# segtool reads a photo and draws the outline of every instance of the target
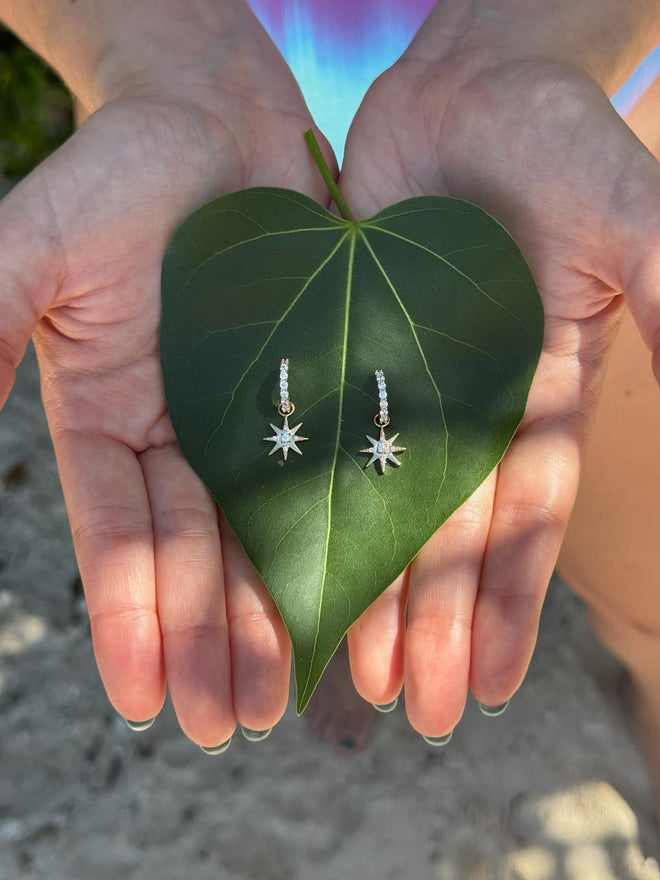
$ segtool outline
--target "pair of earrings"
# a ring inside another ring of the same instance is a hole
[[[385,467],[388,462],[398,467],[400,463],[393,453],[404,452],[406,448],[393,445],[399,434],[399,432],[388,440],[385,436],[385,429],[390,423],[386,383],[383,370],[375,370],[375,376],[377,381],[379,404],[379,411],[374,417],[374,424],[380,428],[379,440],[366,435],[372,446],[359,452],[371,454],[371,458],[364,467],[367,467],[378,460],[381,474],[385,472]],[[282,429],[271,423],[270,427],[274,430],[275,435],[262,439],[276,443],[269,455],[281,449],[285,462],[290,449],[301,455],[301,451],[296,444],[309,438],[296,434],[302,426],[302,422],[291,429],[288,420],[296,409],[290,399],[288,381],[289,361],[285,357],[280,364],[280,402],[277,408],[278,412],[284,419]]]

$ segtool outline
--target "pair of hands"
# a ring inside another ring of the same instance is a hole
[[[255,21],[237,65],[235,56],[213,76],[186,77],[174,84],[133,78],[87,119],[74,136],[0,203],[0,402],[4,402],[30,334],[35,336],[43,393],[90,615],[96,658],[109,698],[119,713],[136,722],[158,714],[168,685],[181,727],[193,741],[210,748],[229,739],[237,722],[250,730],[267,730],[279,720],[288,701],[290,642],[273,602],[207,491],[181,455],[168,417],[158,355],[161,262],[170,234],[185,215],[212,198],[244,187],[268,185],[297,189],[327,206],[328,196],[302,136],[313,124],[292,76]],[[429,56],[431,20],[402,59],[373,84],[352,125],[339,185],[355,215],[362,218],[409,196],[445,194],[478,202],[503,223],[519,241],[537,279],[546,311],[546,341],[523,423],[501,465],[425,546],[406,571],[348,632],[353,682],[366,701],[390,703],[405,684],[407,717],[418,732],[435,737],[448,733],[461,718],[468,689],[485,705],[503,704],[519,687],[531,658],[543,599],[575,496],[580,461],[625,292],[641,332],[660,360],[660,173],[654,160],[612,109],[601,87],[576,65],[482,44],[474,52],[463,32]]]

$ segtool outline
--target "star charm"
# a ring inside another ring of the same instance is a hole
[[[274,436],[263,438],[264,440],[274,442],[275,445],[268,455],[271,455],[281,448],[283,454],[283,459],[287,461],[288,451],[292,449],[302,456],[301,450],[296,446],[296,442],[308,440],[308,437],[297,436],[296,433],[302,425],[302,422],[293,428],[290,428],[288,422],[288,416],[284,416],[284,427],[280,428],[271,423],[270,426],[275,432]]]
[[[366,434],[367,438],[372,444],[371,448],[360,450],[361,452],[373,454],[365,466],[367,467],[377,460],[379,461],[381,474],[385,472],[385,466],[388,461],[398,467],[400,463],[395,457],[393,453],[398,452],[405,451],[407,447],[399,447],[394,445],[394,442],[399,435],[399,432],[389,440],[385,439],[384,428],[381,427],[379,441]]]

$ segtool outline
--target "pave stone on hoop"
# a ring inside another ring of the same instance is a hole
[[[406,447],[395,446],[394,441],[399,437],[399,432],[388,440],[385,436],[384,430],[390,423],[386,384],[383,370],[375,370],[378,389],[379,405],[379,411],[374,418],[374,424],[380,428],[380,435],[378,440],[366,435],[371,444],[370,448],[359,450],[364,453],[370,453],[372,457],[364,467],[369,467],[375,460],[379,462],[381,475],[384,472],[387,461],[398,467],[401,463],[395,458],[394,453],[405,451]]]
[[[283,460],[286,461],[290,449],[302,456],[301,450],[297,447],[296,442],[309,440],[307,437],[296,435],[303,422],[290,429],[288,421],[289,416],[295,411],[295,407],[290,398],[288,387],[288,376],[289,362],[286,358],[281,361],[279,377],[280,403],[277,409],[279,413],[285,419],[282,428],[270,423],[271,427],[276,434],[262,439],[276,443],[269,453],[270,456],[281,448],[283,455]]]

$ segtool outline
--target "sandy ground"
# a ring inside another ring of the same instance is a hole
[[[358,756],[337,755],[312,739],[292,708],[268,740],[254,745],[237,736],[227,754],[209,758],[181,734],[169,705],[147,733],[133,734],[108,704],[94,665],[87,622],[51,445],[39,397],[35,358],[30,350],[0,425],[0,880],[104,880],[110,878],[192,880],[387,880],[657,880],[660,845],[653,827],[651,791],[645,768],[626,724],[617,686],[621,670],[593,640],[581,602],[558,581],[552,584],[543,617],[538,648],[526,682],[503,717],[483,718],[472,701],[448,748],[434,750],[410,729],[402,709],[378,719],[371,748]]]

